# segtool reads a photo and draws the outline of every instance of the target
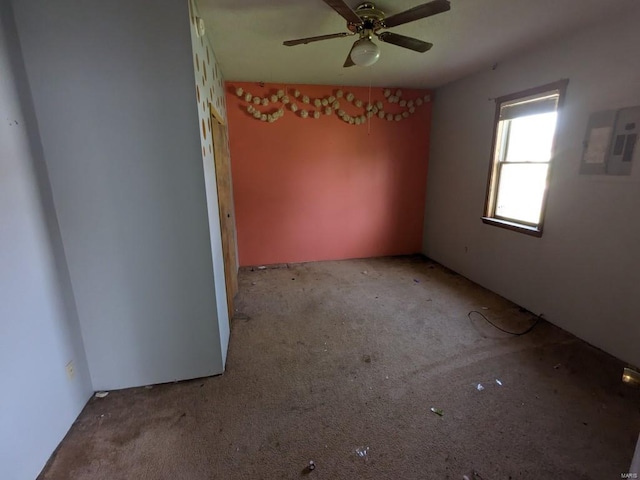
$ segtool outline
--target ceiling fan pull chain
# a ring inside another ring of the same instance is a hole
[[[368,105],[371,105],[371,100],[372,80],[372,73],[371,71],[369,78],[369,82],[368,101]],[[367,114],[367,118],[368,122],[367,127],[368,125],[368,135],[370,135],[371,131],[371,115]]]

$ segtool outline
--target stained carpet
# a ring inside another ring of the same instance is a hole
[[[113,392],[103,399],[92,398],[40,478],[47,479],[173,479],[463,479],[495,480],[500,479],[617,479],[628,470],[640,427],[640,390],[620,383],[622,363],[545,321],[524,337],[511,337],[496,330],[475,314],[470,321],[466,313],[475,309],[505,328],[523,331],[533,320],[532,314],[439,265],[417,256],[298,264],[260,270],[242,270],[226,371],[223,376]],[[316,470],[304,470],[312,459]]]

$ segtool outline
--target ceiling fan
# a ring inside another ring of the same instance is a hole
[[[379,47],[371,40],[374,35],[381,41],[422,53],[432,48],[433,44],[410,37],[390,32],[379,32],[386,29],[445,12],[451,9],[449,0],[434,0],[388,17],[371,2],[364,2],[353,10],[342,0],[322,0],[347,20],[347,28],[350,32],[345,32],[291,40],[282,43],[286,46],[292,46],[336,38],[359,35],[359,39],[354,43],[343,67],[360,66],[369,66],[375,63],[380,55]]]

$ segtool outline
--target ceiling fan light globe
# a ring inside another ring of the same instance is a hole
[[[351,52],[351,59],[355,65],[366,67],[366,66],[370,66],[377,62],[380,56],[380,48],[367,37],[356,42]]]

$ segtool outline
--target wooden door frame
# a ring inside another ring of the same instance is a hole
[[[225,278],[225,287],[227,294],[227,299],[229,319],[233,318],[233,301],[238,289],[238,283],[237,279],[238,269],[237,235],[235,219],[235,211],[233,197],[233,188],[231,175],[230,152],[228,141],[228,131],[226,123],[210,102],[211,141],[213,146],[213,157],[216,179],[216,188],[218,196],[218,210],[221,232],[221,240],[223,252],[223,267]],[[220,188],[223,162],[227,162],[226,169],[229,176],[228,181],[229,187],[228,191],[230,212],[225,212],[221,200]],[[226,235],[226,229],[231,224],[230,240]],[[232,265],[228,265],[229,254],[233,260]],[[227,218],[231,219],[230,223]]]

